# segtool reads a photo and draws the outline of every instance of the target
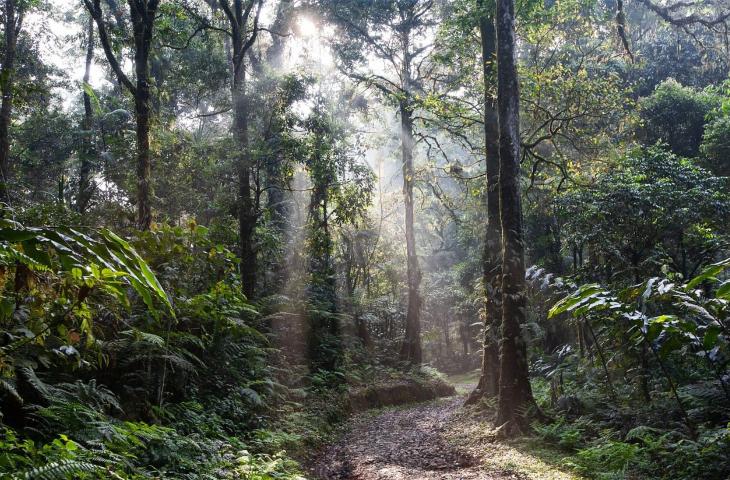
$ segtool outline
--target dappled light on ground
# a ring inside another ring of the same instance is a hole
[[[462,407],[464,399],[461,395],[447,399],[360,415],[351,420],[340,438],[315,456],[310,471],[316,479],[406,480],[458,479],[471,480],[508,479],[567,480],[579,478],[563,472],[531,453],[524,447],[498,442],[494,439],[493,428],[489,423],[469,414]]]

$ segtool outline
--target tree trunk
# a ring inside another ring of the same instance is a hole
[[[405,330],[405,335],[400,354],[400,358],[412,364],[420,364],[422,360],[422,354],[420,324],[420,311],[421,301],[419,291],[421,276],[416,249],[414,226],[414,211],[413,188],[414,179],[413,156],[414,143],[413,138],[413,123],[411,106],[407,99],[400,103],[401,125],[401,140],[403,167],[403,190],[405,210],[405,228],[407,257],[408,303]]]
[[[151,175],[150,142],[149,136],[151,119],[150,104],[151,94],[149,80],[149,60],[152,43],[153,29],[160,0],[128,1],[134,40],[134,62],[136,79],[134,83],[128,78],[114,53],[112,43],[108,35],[100,0],[84,0],[84,4],[97,24],[99,39],[111,68],[115,73],[120,84],[133,95],[135,103],[136,135],[137,143],[137,227],[141,230],[149,230],[152,220],[150,199],[151,193],[150,179]],[[121,16],[114,12],[117,23],[121,23]]]
[[[137,78],[137,93],[135,97],[136,134],[137,144],[137,182],[138,186],[137,197],[137,226],[139,230],[149,230],[152,221],[150,199],[150,179],[151,175],[150,144],[149,138],[150,130],[150,112],[149,101],[150,97],[149,86],[146,79]]]
[[[528,426],[527,410],[536,407],[529,382],[526,346],[521,333],[521,325],[525,320],[526,299],[525,294],[525,272],[520,183],[519,90],[515,55],[514,0],[497,0],[496,30],[497,36],[498,110],[500,141],[500,209],[501,213],[503,258],[502,265],[502,322],[500,348],[500,374],[498,407],[496,424],[501,425],[508,424],[507,431],[524,431]]]
[[[335,180],[327,175],[319,175],[312,173],[321,170],[322,159],[317,157],[322,150],[319,137],[323,132],[316,131],[315,145],[313,149],[314,156],[311,179],[313,184],[309,208],[309,271],[310,275],[308,301],[314,307],[309,311],[310,323],[310,359],[313,372],[322,369],[330,371],[336,369],[340,358],[341,344],[339,322],[332,314],[337,313],[337,297],[334,271],[332,262],[333,244],[328,221],[329,214],[328,207],[330,189]]]
[[[251,196],[251,169],[249,153],[248,124],[248,110],[246,94],[246,80],[245,67],[242,61],[236,68],[234,64],[233,84],[232,91],[234,111],[234,132],[238,145],[238,162],[237,167],[239,188],[238,193],[239,241],[241,265],[240,263],[240,271],[243,293],[250,299],[254,297],[256,284],[256,257],[253,240],[256,219]],[[234,59],[243,54],[239,51],[242,47],[242,41],[234,40]]]
[[[93,58],[94,42],[94,22],[90,16],[87,35],[87,45],[83,80],[84,86],[83,94],[84,114],[81,127],[84,132],[84,137],[82,147],[80,154],[79,187],[78,195],[76,203],[76,208],[79,213],[84,213],[87,208],[93,194],[94,187],[91,182],[92,163],[92,159],[94,155],[93,136],[91,132],[93,121],[93,112],[91,102],[91,98],[87,90],[89,83],[91,66]]]
[[[5,0],[5,51],[0,72],[0,92],[2,96],[2,101],[0,109],[0,202],[9,203],[10,160],[9,155],[10,144],[9,133],[12,111],[12,101],[13,77],[17,44],[17,38],[22,22],[22,12],[17,12],[15,0]]]
[[[248,136],[248,100],[246,94],[246,84],[245,55],[256,39],[258,31],[258,20],[261,8],[262,0],[251,0],[244,8],[243,0],[234,0],[233,10],[227,1],[218,1],[229,21],[231,34],[231,44],[233,51],[231,58],[232,76],[233,133],[238,145],[237,173],[238,177],[238,217],[239,223],[240,273],[243,293],[250,299],[254,297],[256,286],[256,255],[254,243],[254,235],[256,220],[256,212],[251,194],[251,161]],[[246,37],[249,18],[254,6],[258,7],[256,11],[250,36]]]
[[[154,12],[148,13],[144,16],[134,8],[130,8],[134,34],[136,86],[134,94],[135,104],[137,151],[137,181],[138,185],[137,198],[137,225],[139,230],[149,230],[152,220],[150,200],[151,192],[150,183],[151,171],[150,148],[150,126],[151,120],[149,71],[149,55],[151,46]]]
[[[498,340],[497,336],[501,321],[501,298],[500,293],[501,259],[501,229],[499,203],[499,129],[495,99],[490,93],[490,82],[493,76],[496,35],[493,16],[488,14],[484,0],[477,0],[480,17],[479,23],[481,39],[484,92],[484,136],[486,160],[487,186],[486,202],[487,210],[487,220],[483,261],[483,279],[485,290],[485,312],[482,365],[479,383],[467,400],[467,404],[475,403],[483,396],[495,397],[498,393],[499,373]]]

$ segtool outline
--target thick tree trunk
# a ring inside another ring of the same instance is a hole
[[[413,189],[414,177],[413,154],[414,145],[413,136],[413,123],[411,105],[405,100],[400,104],[401,126],[401,140],[403,167],[403,189],[405,212],[405,226],[407,261],[408,295],[408,306],[406,319],[405,336],[400,353],[402,359],[413,364],[420,364],[422,360],[420,317],[421,300],[419,290],[421,277],[416,248],[414,226],[414,208]]]
[[[120,84],[133,95],[135,103],[136,135],[137,143],[137,227],[141,230],[149,230],[152,220],[150,197],[151,192],[150,127],[151,119],[150,102],[151,98],[149,57],[152,46],[153,28],[160,0],[128,1],[134,40],[134,61],[136,81],[132,82],[124,72],[120,63],[114,53],[112,44],[108,35],[100,0],[84,0],[87,9],[97,24],[99,39],[108,61]],[[121,23],[120,12],[113,11],[117,22]]]
[[[527,412],[535,406],[529,381],[526,346],[521,333],[521,324],[525,319],[526,300],[525,295],[525,274],[520,182],[519,93],[515,54],[514,0],[497,0],[496,28],[497,38],[498,108],[500,142],[500,201],[503,255],[502,270],[502,322],[500,348],[500,371],[498,409],[496,424],[501,425],[508,424],[507,431],[521,431],[528,427]]]
[[[81,213],[85,212],[91,199],[94,187],[91,182],[92,164],[92,159],[94,155],[93,136],[91,132],[93,121],[93,112],[91,102],[91,98],[87,90],[90,78],[90,71],[93,58],[94,42],[94,21],[90,16],[87,34],[87,45],[83,80],[84,84],[83,98],[84,110],[84,116],[81,127],[84,132],[84,137],[80,154],[79,189],[76,204],[77,211]]]
[[[493,76],[496,35],[493,16],[488,14],[484,0],[477,0],[479,10],[484,90],[484,136],[486,160],[487,186],[486,202],[487,206],[487,219],[483,263],[483,279],[485,290],[485,312],[482,365],[479,383],[467,400],[467,404],[475,403],[483,396],[495,397],[498,393],[499,376],[498,335],[501,322],[501,228],[499,198],[499,128],[495,100],[490,91]]]
[[[11,122],[13,97],[12,92],[17,42],[17,38],[22,20],[22,13],[17,12],[15,0],[5,0],[5,33],[5,51],[0,72],[0,92],[2,96],[2,102],[0,108],[0,202],[9,203],[10,162],[9,153],[10,147],[9,131]]]

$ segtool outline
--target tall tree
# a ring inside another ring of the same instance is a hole
[[[521,430],[527,427],[526,411],[535,406],[528,374],[527,353],[525,343],[521,333],[521,326],[526,316],[525,271],[520,183],[519,88],[516,64],[516,54],[514,0],[496,0],[497,73],[497,103],[498,109],[500,170],[499,175],[500,212],[502,237],[502,318],[500,348],[499,392],[497,418],[497,425],[508,424],[508,430]]]
[[[484,250],[483,280],[485,291],[485,313],[482,362],[480,378],[477,386],[466,402],[473,403],[484,395],[492,397],[497,395],[499,382],[499,365],[497,335],[501,321],[501,299],[500,293],[501,271],[501,230],[499,188],[500,155],[499,150],[499,128],[496,105],[496,100],[491,92],[494,78],[494,63],[496,36],[494,24],[494,16],[489,7],[493,5],[485,0],[477,0],[482,61],[483,70],[482,74],[484,93],[483,105],[484,137],[486,164],[487,192],[486,191],[487,217]]]
[[[93,121],[93,112],[89,90],[89,82],[94,50],[94,21],[92,17],[89,17],[87,32],[87,40],[85,62],[85,67],[83,79],[83,95],[84,115],[81,124],[82,136],[83,134],[82,147],[80,153],[79,188],[76,201],[76,208],[79,212],[83,213],[87,208],[92,196],[94,188],[91,177],[92,169],[92,160],[94,152],[93,141],[93,136],[91,132]]]
[[[246,71],[245,60],[247,53],[256,41],[259,29],[258,24],[263,0],[234,0],[232,5],[226,0],[218,0],[218,4],[223,11],[229,24],[228,34],[232,45],[231,67],[232,71],[231,96],[233,111],[233,132],[238,148],[236,166],[238,181],[238,202],[239,242],[241,264],[240,271],[243,291],[248,298],[254,298],[256,284],[256,253],[254,243],[254,232],[257,218],[257,214],[251,191],[252,158],[249,148],[249,111],[246,89]]]
[[[5,0],[4,5],[3,25],[4,29],[4,53],[0,70],[0,92],[2,96],[0,109],[0,201],[8,203],[9,199],[8,184],[10,173],[10,162],[9,153],[10,148],[9,131],[11,121],[13,100],[13,78],[16,57],[18,36],[22,27],[25,11],[23,3],[16,0]]]
[[[286,165],[286,131],[288,127],[288,110],[292,103],[298,99],[303,92],[303,84],[293,75],[282,75],[283,58],[287,40],[290,35],[295,13],[294,2],[290,0],[280,0],[277,5],[275,18],[271,25],[271,43],[267,49],[265,58],[274,92],[273,103],[268,110],[270,115],[262,134],[266,146],[263,164],[265,175],[267,203],[266,207],[273,227],[279,239],[279,245],[284,246],[288,241],[287,223],[290,212],[291,194],[287,192]],[[282,247],[279,254],[270,259],[272,267],[271,286],[278,289],[282,287],[287,275]]]
[[[330,220],[332,214],[331,193],[337,180],[338,156],[334,126],[323,109],[323,98],[319,97],[316,101],[314,112],[306,121],[306,126],[309,136],[306,147],[308,156],[304,159],[312,185],[312,191],[308,210],[309,284],[308,300],[313,308],[309,311],[310,331],[310,359],[313,369],[333,370],[337,364],[340,349],[339,324],[332,314],[337,311],[337,300],[335,276],[333,265],[333,241]]]
[[[422,359],[420,311],[421,307],[420,286],[422,276],[419,265],[414,228],[414,194],[415,172],[414,168],[415,126],[418,94],[423,92],[423,81],[428,75],[428,60],[433,50],[433,45],[427,34],[437,23],[434,17],[435,5],[434,0],[391,0],[379,2],[341,1],[322,1],[324,15],[339,28],[343,40],[335,46],[341,60],[344,73],[357,81],[375,88],[396,105],[400,120],[400,135],[402,166],[408,289],[408,303],[404,341],[400,353],[402,359],[415,364],[421,363]],[[374,57],[395,74],[389,76],[374,68],[367,57]]]
[[[150,56],[153,44],[153,31],[159,6],[161,0],[127,0],[132,28],[134,57],[135,83],[125,74],[118,59],[115,54],[106,24],[105,16],[101,6],[101,0],[84,0],[86,7],[97,25],[99,39],[108,61],[120,84],[130,92],[134,98],[135,108],[137,151],[137,227],[141,230],[149,230],[152,220],[150,199],[151,166],[150,137],[151,113]]]

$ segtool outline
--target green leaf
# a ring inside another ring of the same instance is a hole
[[[552,318],[557,315],[574,309],[580,304],[590,298],[600,293],[601,294],[605,293],[604,289],[599,284],[588,284],[583,286],[582,286],[574,293],[562,299],[551,308],[548,313],[548,318]]]
[[[34,270],[69,272],[76,281],[94,282],[93,277],[103,283],[110,283],[109,292],[119,297],[119,288],[111,285],[125,280],[141,297],[154,317],[160,317],[157,305],[161,303],[169,315],[174,318],[174,312],[169,298],[149,266],[128,242],[106,229],[95,232],[97,239],[90,234],[64,227],[26,228],[16,222],[0,220],[0,264],[11,265],[19,262]]]
[[[726,280],[728,281],[723,282],[718,289],[716,295],[717,298],[725,299],[726,300],[730,300],[730,280]]]
[[[706,328],[702,341],[705,350],[710,350],[716,346],[718,342],[719,336],[721,332],[721,328],[717,325],[711,325]]]
[[[716,276],[721,273],[726,269],[730,267],[730,257],[720,262],[711,265],[707,267],[698,275],[692,279],[688,282],[686,287],[689,289],[695,288],[697,286],[701,283],[708,280],[716,280]]]
[[[82,87],[85,94],[88,95],[91,101],[94,113],[97,115],[101,113],[102,109],[101,110],[101,105],[98,97],[95,93],[91,85],[86,82],[82,82]]]

